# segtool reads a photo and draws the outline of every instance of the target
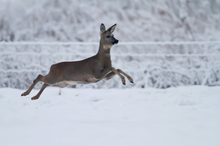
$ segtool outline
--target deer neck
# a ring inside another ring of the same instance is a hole
[[[97,54],[98,58],[102,60],[103,61],[111,61],[110,51],[111,49],[110,48],[112,47],[108,47],[104,46],[105,45],[101,42],[103,41],[100,41],[99,50]]]
[[[98,50],[97,56],[101,63],[102,61],[103,65],[107,66],[111,66],[111,54],[110,53],[111,47],[107,48],[105,48],[105,47],[101,41],[100,40],[99,48],[99,52]]]

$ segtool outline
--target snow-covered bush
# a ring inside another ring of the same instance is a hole
[[[192,45],[194,46],[186,45],[183,46],[179,45],[175,45],[175,47],[168,45],[138,45],[140,46],[132,45],[119,45],[112,48],[111,52],[112,56],[113,66],[119,68],[132,75],[135,81],[135,85],[122,86],[120,78],[116,76],[113,80],[103,81],[93,84],[87,85],[83,85],[84,88],[90,87],[101,88],[116,88],[132,87],[143,88],[148,87],[165,88],[183,85],[217,85],[220,79],[220,68],[219,64],[220,58],[218,46],[210,48],[206,46]],[[0,78],[1,76],[0,85],[2,87],[26,88],[39,73],[46,75],[49,70],[50,65],[62,61],[70,61],[79,60],[94,55],[98,49],[98,45],[20,45],[16,46],[6,45],[1,45],[0,48],[2,52],[0,55]],[[212,54],[210,50],[212,50]]]
[[[114,0],[86,0],[84,1],[76,0],[0,0],[0,41],[70,41],[87,42],[99,40],[99,26],[102,22],[109,26],[115,23],[119,24],[115,33],[116,38],[123,42],[136,41],[202,41],[219,40],[220,32],[220,1],[214,0],[210,1],[190,0],[128,0],[124,1]],[[220,44],[188,45],[177,45],[123,45],[115,46],[112,50],[113,65],[124,70],[132,75],[136,82],[134,86],[140,88],[150,87],[165,88],[172,86],[189,85],[220,85]],[[46,74],[51,64],[61,61],[72,60],[78,60],[93,55],[97,50],[98,46],[94,45],[89,46],[73,45],[4,45],[0,44],[0,87],[5,87],[26,88],[39,73]],[[123,87],[119,79],[116,77],[112,80],[106,81],[102,81],[97,84],[86,85],[82,87],[94,87],[98,88]]]
[[[174,41],[193,40],[218,40],[220,35],[220,1],[214,0],[191,0],[193,1],[185,0],[127,0],[125,1],[115,0],[44,0],[0,0],[0,40],[9,41],[15,40],[20,41],[24,40],[29,41],[98,41],[99,26],[101,22],[111,25],[115,23],[118,23],[117,36],[124,41],[165,41],[170,40]]]

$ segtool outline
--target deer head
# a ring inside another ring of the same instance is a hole
[[[102,23],[100,26],[100,34],[101,38],[100,41],[103,46],[103,49],[110,49],[113,45],[118,43],[120,41],[118,40],[114,37],[113,33],[116,27],[116,24],[115,24],[106,30],[105,27],[106,26]]]

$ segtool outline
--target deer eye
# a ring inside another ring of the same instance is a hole
[[[110,38],[112,36],[108,35],[107,34],[106,38]]]

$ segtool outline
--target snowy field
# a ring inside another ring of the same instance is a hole
[[[220,113],[220,87],[190,86],[192,87],[183,87],[164,89],[155,89],[151,88],[141,89],[73,89],[64,88],[61,96],[58,95],[58,88],[47,88],[38,101],[31,101],[30,97],[36,94],[37,90],[33,91],[29,97],[19,97],[23,90],[7,88],[0,88],[0,146],[83,146],[220,146]]]

